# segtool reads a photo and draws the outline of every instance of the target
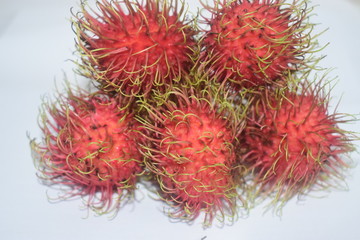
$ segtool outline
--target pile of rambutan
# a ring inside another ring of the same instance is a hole
[[[263,200],[270,200],[271,206],[278,209],[295,196],[302,196],[312,192],[342,186],[348,169],[353,166],[350,155],[355,149],[356,134],[340,128],[341,124],[356,120],[348,115],[330,111],[330,82],[318,67],[320,58],[313,54],[321,49],[312,33],[314,26],[309,20],[311,9],[305,0],[286,1],[282,0],[214,0],[213,5],[203,4],[202,14],[192,17],[187,13],[185,3],[179,4],[177,0],[97,0],[95,10],[82,1],[80,11],[74,14],[72,23],[76,38],[76,47],[81,60],[76,62],[80,74],[93,83],[94,89],[85,90],[68,85],[65,93],[58,93],[54,101],[44,102],[40,117],[40,123],[43,134],[41,141],[31,140],[34,161],[42,182],[61,189],[61,198],[81,197],[88,208],[100,214],[118,211],[122,205],[133,198],[139,183],[146,183],[168,207],[166,212],[173,218],[192,222],[202,215],[204,225],[211,225],[214,219],[221,221],[228,219],[235,220],[239,213],[245,212]]]

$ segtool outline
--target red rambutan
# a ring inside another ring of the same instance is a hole
[[[215,7],[205,6],[213,15],[205,21],[210,25],[210,29],[205,31],[203,43],[204,50],[202,56],[203,61],[208,62],[212,72],[219,77],[219,81],[229,81],[235,83],[235,86],[247,87],[260,86],[267,84],[271,84],[287,75],[287,72],[298,69],[301,65],[305,64],[304,59],[304,53],[314,47],[309,34],[312,25],[305,21],[309,12],[304,1],[295,1],[291,4],[287,4],[284,0],[220,0],[215,2]]]
[[[59,95],[55,104],[45,103],[42,112],[42,131],[44,135],[42,143],[31,142],[35,161],[40,173],[40,177],[46,183],[59,186],[64,191],[62,197],[68,198],[78,196],[84,197],[87,201],[86,205],[101,214],[114,210],[117,211],[120,206],[120,201],[131,194],[135,188],[137,175],[141,174],[142,170],[140,166],[141,156],[136,146],[136,136],[135,132],[138,124],[133,115],[120,107],[119,99],[115,100],[101,93],[90,94],[80,89],[75,93],[69,88],[67,96]]]
[[[82,58],[82,74],[92,78],[99,82],[104,90],[120,92],[125,95],[146,95],[154,87],[165,87],[180,78],[184,72],[188,72],[191,66],[191,57],[195,43],[194,37],[196,32],[189,22],[185,18],[184,4],[179,10],[176,0],[174,5],[166,0],[146,0],[143,4],[137,1],[131,2],[129,0],[108,2],[105,0],[96,2],[100,12],[92,16],[83,6],[82,11],[76,18],[77,22],[75,23],[78,40],[77,46]]]
[[[145,165],[154,176],[160,186],[159,195],[174,208],[170,211],[170,216],[191,221],[198,217],[203,211],[205,226],[213,221],[214,217],[223,219],[226,214],[233,217],[235,213],[237,196],[235,184],[233,180],[232,173],[235,163],[235,157],[234,146],[237,140],[235,133],[241,124],[234,119],[235,114],[233,109],[224,102],[220,103],[219,99],[211,99],[209,92],[205,91],[200,98],[192,89],[182,89],[174,88],[162,97],[162,104],[158,107],[146,103],[142,105],[149,111],[145,119],[138,118],[143,126],[143,133],[147,140],[143,143],[142,150],[145,157]]]
[[[354,150],[352,142],[354,138],[353,134],[339,128],[339,124],[348,122],[344,115],[337,113],[329,114],[329,97],[321,83],[315,85],[303,83],[299,85],[296,91],[288,90],[265,94],[259,102],[253,105],[247,126],[243,132],[244,142],[247,147],[247,153],[242,156],[244,162],[252,169],[254,176],[254,186],[256,191],[264,196],[275,194],[274,204],[284,203],[295,195],[303,195],[313,190],[323,190],[327,187],[334,186],[341,186],[345,170],[351,166],[349,159],[343,157]]]

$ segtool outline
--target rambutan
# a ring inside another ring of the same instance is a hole
[[[196,219],[200,214],[204,212],[204,225],[211,224],[214,218],[222,219],[226,216],[234,217],[235,213],[237,197],[236,187],[232,175],[235,163],[235,156],[234,147],[237,141],[236,134],[241,127],[240,120],[236,120],[235,110],[225,101],[219,101],[220,97],[212,98],[210,93],[205,90],[198,94],[193,88],[172,88],[167,94],[160,96],[162,105],[156,106],[144,102],[143,107],[147,109],[148,115],[144,118],[138,118],[143,126],[143,134],[147,139],[142,145],[141,150],[145,157],[145,165],[157,181],[159,185],[159,195],[174,208],[169,211],[171,217],[191,221]]]
[[[177,1],[173,6],[173,1],[161,0],[147,0],[141,3],[137,1],[131,2],[129,0],[108,2],[107,0],[97,2],[99,12],[92,16],[90,12],[83,7],[81,12],[75,16],[76,20],[75,26],[78,37],[77,46],[82,58],[81,73],[86,76],[94,79],[100,83],[100,88],[109,91],[114,91],[129,96],[140,96],[145,95],[154,87],[164,88],[181,78],[181,74],[188,72],[191,66],[191,58],[195,44],[195,38],[196,30],[191,26],[191,22],[185,19],[184,2],[179,11]]]
[[[305,22],[310,11],[307,7],[305,1],[294,1],[291,5],[282,0],[220,0],[215,2],[215,7],[205,6],[211,13],[211,17],[206,19],[206,23],[210,26],[210,30],[204,30],[205,34],[203,41],[203,46],[204,50],[202,56],[203,61],[207,62],[211,71],[218,77],[219,81],[233,82],[232,86],[248,87],[261,86],[268,84],[280,83],[289,72],[296,70],[305,65],[304,54],[315,47],[309,34],[313,26],[312,24]],[[306,60],[310,61],[310,57]]]
[[[39,177],[47,184],[59,186],[63,192],[61,198],[69,198],[79,196],[86,199],[86,206],[100,214],[118,210],[121,201],[132,194],[135,187],[137,176],[142,173],[141,162],[141,156],[136,146],[136,140],[137,121],[133,118],[133,114],[122,108],[119,98],[115,100],[100,92],[90,94],[80,88],[76,93],[69,88],[67,96],[60,93],[55,104],[49,102],[45,103],[41,113],[43,140],[39,143],[32,139],[31,144],[34,155],[34,159],[39,171]]]
[[[353,144],[354,134],[338,128],[340,124],[350,121],[346,116],[338,113],[329,114],[329,96],[321,82],[316,84],[302,83],[292,91],[288,89],[275,92],[263,93],[260,100],[252,107],[249,116],[248,124],[243,133],[244,143],[247,147],[247,151],[242,157],[243,163],[248,165],[254,175],[254,188],[258,194],[266,197],[270,195],[275,196],[273,203],[282,205],[288,200],[296,195],[300,196],[315,190],[324,190],[328,187],[341,186],[345,170],[351,166],[351,162],[347,155],[354,150]]]

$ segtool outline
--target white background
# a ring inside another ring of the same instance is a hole
[[[109,220],[107,216],[95,217],[92,213],[86,218],[86,212],[79,209],[81,205],[81,200],[67,201],[54,204],[48,202],[46,194],[47,187],[40,184],[35,175],[35,170],[31,157],[27,132],[33,137],[41,136],[37,121],[42,96],[51,95],[55,92],[55,81],[61,89],[65,72],[71,82],[75,80],[74,65],[69,59],[76,59],[74,55],[74,35],[70,26],[70,7],[78,8],[78,0],[0,0],[0,145],[1,149],[0,164],[0,239],[28,239],[88,239],[156,239],[160,240],[179,239],[199,240],[206,237],[206,240],[223,239],[299,239],[315,240],[360,239],[360,166],[351,171],[347,179],[349,191],[334,191],[324,199],[308,198],[300,204],[294,199],[285,206],[282,219],[269,213],[264,215],[261,205],[254,209],[246,219],[239,219],[233,226],[216,227],[203,230],[200,220],[191,225],[183,223],[172,223],[161,211],[163,204],[150,199],[144,189],[140,190],[139,196],[142,200],[121,210],[115,219]],[[342,96],[338,111],[353,114],[360,114],[360,1],[356,0],[328,1],[322,0],[314,0],[311,5],[319,5],[314,12],[313,22],[321,23],[317,29],[330,28],[319,40],[322,44],[331,43],[322,53],[328,56],[320,63],[326,67],[336,67],[330,75],[339,77],[339,82],[333,90],[334,106]],[[360,132],[360,123],[342,126],[344,129]],[[192,13],[199,4],[189,1]],[[360,159],[359,153],[352,156],[357,163]],[[84,83],[81,78],[77,77],[80,83]]]

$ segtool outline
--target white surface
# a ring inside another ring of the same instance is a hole
[[[86,212],[79,210],[80,200],[69,201],[52,204],[48,202],[46,195],[47,187],[40,184],[36,177],[26,133],[30,132],[32,137],[40,137],[40,131],[37,123],[38,109],[41,103],[41,96],[54,94],[56,81],[61,87],[64,71],[70,80],[75,79],[72,70],[75,66],[68,59],[74,59],[74,36],[69,23],[71,6],[77,8],[78,1],[74,0],[20,0],[14,1],[0,0],[0,48],[1,52],[0,65],[0,104],[1,108],[0,129],[1,162],[0,167],[0,239],[60,239],[155,239],[160,240],[179,239],[199,240],[207,236],[206,240],[223,239],[269,239],[316,240],[359,239],[360,233],[359,221],[360,213],[360,166],[354,169],[348,178],[349,192],[332,192],[328,197],[321,199],[308,198],[299,205],[294,199],[285,206],[281,219],[269,213],[263,216],[261,207],[255,208],[247,219],[239,219],[234,225],[221,228],[215,226],[204,230],[198,220],[192,225],[181,223],[173,223],[161,212],[162,204],[154,201],[146,196],[146,191],[142,190],[143,200],[121,210],[114,220],[109,220],[107,216],[95,217],[92,213],[85,220]],[[320,23],[319,29],[330,28],[320,39],[321,43],[331,42],[323,52],[328,57],[321,62],[324,67],[336,67],[331,76],[339,75],[339,81],[333,92],[335,102],[342,95],[339,111],[354,114],[360,114],[360,79],[359,75],[360,51],[360,1],[352,0],[335,1],[315,0],[312,4],[321,4],[314,10],[317,14],[312,21]],[[358,124],[343,126],[348,130],[360,131]],[[360,158],[358,154],[353,154],[354,159],[357,163]],[[195,6],[195,1],[190,3],[192,10]]]

